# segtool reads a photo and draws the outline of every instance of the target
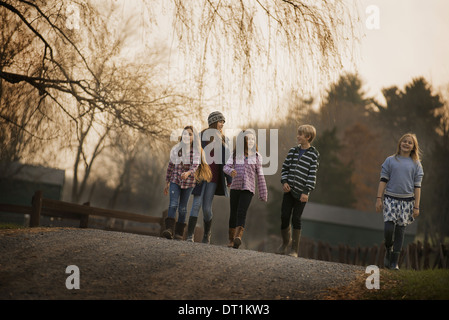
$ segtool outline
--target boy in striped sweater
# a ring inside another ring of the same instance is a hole
[[[319,164],[319,153],[316,148],[310,145],[316,136],[316,129],[311,125],[302,125],[298,127],[297,134],[298,145],[290,149],[282,166],[281,175],[281,182],[283,186],[284,195],[281,210],[281,233],[283,242],[278,251],[279,254],[286,254],[288,246],[291,242],[291,250],[289,255],[297,257],[299,249],[299,242],[301,234],[301,217],[311,191],[315,189],[317,171]],[[292,223],[293,233],[290,227],[290,219]]]

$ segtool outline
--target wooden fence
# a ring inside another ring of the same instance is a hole
[[[42,191],[36,191],[32,199],[32,205],[28,206],[7,204],[0,203],[0,212],[7,212],[30,215],[30,227],[38,227],[40,224],[40,217],[45,216],[79,220],[80,221],[79,228],[87,228],[89,224],[89,217],[96,216],[148,223],[158,224],[162,231],[166,210],[161,217],[157,217],[120,211],[91,207],[88,203],[81,205],[62,201],[43,198]],[[301,257],[363,266],[372,265],[383,267],[383,262],[385,251],[384,245],[363,248],[359,246],[354,248],[344,245],[332,246],[327,243],[318,242],[302,237],[300,244],[299,256]],[[417,243],[410,243],[402,250],[399,261],[399,268],[420,270],[433,268],[449,268],[449,248],[443,244],[435,247],[431,247],[428,242],[422,244],[419,240]],[[200,228],[196,228],[195,233],[195,237],[199,239]]]
[[[9,204],[0,204],[0,212],[8,212],[20,214],[30,214],[30,227],[38,227],[40,224],[40,216],[58,217],[68,219],[80,220],[79,228],[87,228],[89,224],[89,217],[96,216],[134,221],[145,223],[152,223],[159,224],[162,229],[163,221],[163,217],[157,217],[133,213],[121,211],[111,210],[96,207],[92,207],[87,203],[83,205],[76,204],[62,201],[43,198],[43,194],[42,191],[36,191],[32,199],[32,205],[30,206],[15,205]]]
[[[347,245],[332,246],[327,243],[320,242],[316,242],[310,239],[302,238],[300,244],[299,256],[301,257],[363,266],[374,265],[382,267],[385,253],[385,249],[384,245],[368,247],[350,247]],[[411,243],[404,247],[399,258],[399,267],[405,269],[419,270],[441,268],[449,268],[449,249],[446,245],[442,244],[432,247],[429,243],[417,241],[416,243]]]

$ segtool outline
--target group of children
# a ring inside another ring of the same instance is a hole
[[[225,118],[219,111],[210,114],[208,118],[209,128],[198,134],[192,126],[185,127],[179,142],[172,149],[166,176],[165,195],[170,194],[168,213],[162,235],[169,239],[182,239],[187,226],[187,241],[193,241],[195,227],[200,209],[203,209],[204,231],[202,243],[210,243],[212,219],[212,203],[215,195],[223,195],[230,198],[229,233],[228,247],[239,248],[242,242],[248,208],[254,195],[257,183],[259,200],[267,202],[267,188],[262,167],[262,157],[258,150],[255,132],[250,129],[242,131],[237,135],[235,148],[230,152],[228,140],[223,133]],[[405,228],[419,215],[420,191],[423,174],[417,137],[411,133],[407,133],[399,139],[396,153],[386,159],[382,166],[376,204],[376,211],[383,212],[386,253],[384,263],[386,268],[398,269],[398,260],[404,238]],[[297,130],[297,145],[289,150],[281,169],[281,183],[284,194],[280,210],[280,231],[282,242],[277,252],[297,257],[301,234],[301,216],[308,201],[310,192],[315,188],[320,155],[317,149],[311,145],[316,136],[316,129],[311,125],[300,125]],[[186,220],[188,199],[194,195],[192,206],[187,224]],[[178,220],[174,219],[178,210]],[[205,147],[209,152],[204,152]]]

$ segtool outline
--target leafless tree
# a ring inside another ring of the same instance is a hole
[[[6,26],[2,26],[0,76],[2,106],[0,114],[3,130],[8,130],[2,137],[2,148],[9,145],[12,150],[11,142],[22,136],[21,143],[28,146],[29,157],[40,153],[30,149],[40,139],[48,150],[49,140],[58,140],[62,145],[75,150],[73,157],[74,180],[72,190],[72,201],[79,202],[85,190],[94,162],[108,144],[108,134],[120,127],[128,127],[155,139],[161,139],[167,136],[167,126],[186,111],[181,108],[189,99],[165,82],[160,64],[162,53],[158,50],[144,50],[146,61],[132,61],[123,58],[121,50],[129,32],[109,31],[107,26],[114,9],[102,14],[88,1],[75,2],[82,14],[79,22],[83,27],[75,31],[67,26],[67,10],[73,1],[0,1],[0,13]]]
[[[67,8],[73,2],[67,1],[40,1],[0,1],[1,10],[10,14],[10,19],[20,23],[13,37],[28,37],[33,45],[33,54],[23,55],[23,62],[29,69],[25,71],[16,58],[0,69],[0,78],[12,84],[27,83],[38,92],[41,100],[48,100],[62,109],[69,118],[75,122],[92,111],[109,113],[122,124],[155,136],[160,131],[160,125],[156,121],[161,117],[154,117],[163,109],[165,115],[181,103],[181,97],[168,87],[162,88],[160,83],[158,90],[146,83],[147,75],[141,74],[145,69],[142,65],[126,66],[119,68],[112,68],[117,61],[102,59],[97,65],[98,52],[92,52],[92,46],[108,45],[99,49],[115,58],[119,53],[120,39],[111,43],[101,41],[107,34],[105,17],[88,1],[79,1],[75,4],[80,7],[80,24],[84,27],[79,30],[71,30],[67,28]],[[127,83],[113,83],[125,70],[141,76],[136,83],[137,75]],[[78,103],[85,111],[76,116],[67,105],[70,98]],[[2,43],[7,49],[12,43]],[[86,40],[92,42],[87,45]]]

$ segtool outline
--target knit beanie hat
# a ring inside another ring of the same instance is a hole
[[[225,123],[225,118],[223,114],[221,112],[217,111],[216,111],[209,114],[208,119],[208,124],[209,126],[214,123],[220,121],[224,121]]]

